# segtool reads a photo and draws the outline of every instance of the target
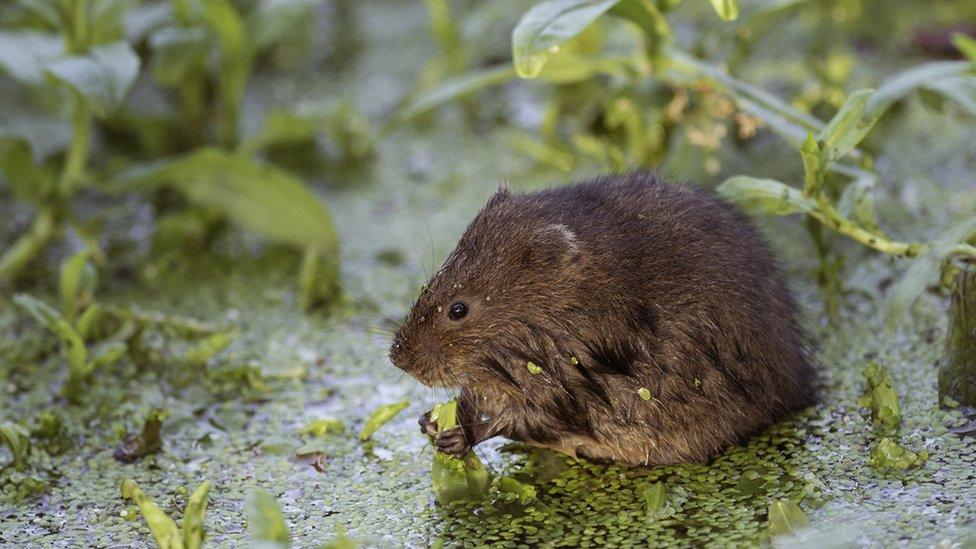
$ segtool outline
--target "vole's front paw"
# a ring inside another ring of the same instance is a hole
[[[459,459],[464,457],[470,451],[471,447],[467,440],[464,430],[460,427],[455,427],[434,435],[434,445],[438,451],[452,456]]]
[[[437,435],[437,423],[430,420],[431,411],[428,411],[420,417],[418,422],[422,433],[432,437]]]

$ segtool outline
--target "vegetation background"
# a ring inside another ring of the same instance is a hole
[[[0,308],[0,543],[50,546],[209,545],[331,546],[723,544],[970,545],[976,537],[973,384],[972,292],[976,251],[976,4],[965,1],[822,0],[491,0],[165,0],[6,0],[0,8]],[[646,468],[600,467],[501,442],[479,449],[493,476],[483,499],[433,506],[430,450],[412,419],[449,395],[431,393],[391,368],[385,356],[390,331],[486,197],[504,179],[521,191],[630,168],[658,168],[667,176],[706,186],[757,215],[796,287],[823,370],[823,403],[707,464]]]

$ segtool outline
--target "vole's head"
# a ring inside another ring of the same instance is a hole
[[[576,299],[584,252],[582,244],[570,228],[554,219],[550,208],[526,196],[513,194],[503,185],[476,216],[443,266],[425,286],[395,337],[389,355],[394,364],[428,386],[469,386],[474,383],[506,380],[511,374],[498,369],[511,368],[501,356],[522,356],[525,347],[539,345],[532,331],[553,330],[565,320]]]

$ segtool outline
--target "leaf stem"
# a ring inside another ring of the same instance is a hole
[[[35,256],[36,256],[57,233],[59,225],[52,209],[48,208],[40,211],[28,231],[23,235],[7,250],[0,257],[0,280],[11,280]]]
[[[78,184],[82,181],[89,151],[91,135],[91,115],[84,98],[76,95],[76,104],[72,119],[73,133],[58,186],[62,200],[67,200],[73,193]]]

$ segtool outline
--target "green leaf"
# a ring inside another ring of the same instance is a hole
[[[734,176],[723,182],[716,190],[719,195],[745,208],[775,215],[787,215],[795,213],[808,213],[816,209],[816,204],[800,191],[778,181],[767,179],[762,179],[745,176]]]
[[[739,5],[738,0],[711,0],[711,3],[714,9],[721,19],[725,21],[732,21],[738,18],[739,14]]]
[[[609,13],[618,17],[629,20],[638,26],[643,32],[647,40],[656,45],[660,45],[669,39],[672,33],[670,26],[657,3],[651,0],[622,0],[610,9]]]
[[[881,86],[877,90],[864,107],[864,116],[871,118],[877,118],[895,102],[901,99],[919,87],[924,87],[944,78],[950,78],[964,75],[971,70],[972,64],[967,61],[944,61],[926,63],[899,73],[889,79]]]
[[[64,57],[47,63],[45,70],[47,74],[71,87],[74,91],[85,98],[93,112],[102,117],[108,116],[120,107],[139,73],[140,59],[126,41],[93,47],[84,55]]]
[[[884,472],[896,469],[904,470],[918,467],[924,464],[928,458],[928,453],[924,451],[916,453],[905,448],[890,438],[884,437],[871,448],[868,459],[868,467]]]
[[[823,144],[825,154],[829,162],[844,157],[856,147],[870,131],[884,111],[875,109],[866,113],[865,108],[875,91],[868,89],[857,91],[848,96],[844,104],[818,135],[818,141]]]
[[[223,350],[231,343],[232,335],[228,332],[218,332],[208,336],[197,342],[186,351],[184,360],[193,365],[203,366],[214,356]]]
[[[924,255],[915,258],[901,279],[891,288],[887,302],[886,322],[888,329],[893,329],[897,326],[899,319],[925,289],[927,285],[938,277],[941,263],[955,245],[963,241],[976,230],[976,217],[971,217],[962,221],[944,232],[933,241]]]
[[[18,294],[13,297],[13,302],[29,314],[43,326],[56,334],[58,329],[58,322],[65,319],[59,312],[42,301],[28,294]]]
[[[86,305],[91,299],[94,292],[95,282],[97,276],[94,266],[89,262],[90,252],[86,249],[74,254],[62,263],[60,270],[59,291],[62,311],[68,321],[73,321],[78,309]]]
[[[171,185],[193,202],[220,212],[235,222],[269,238],[304,248],[320,250],[333,262],[338,262],[338,241],[331,218],[322,204],[301,181],[284,171],[244,157],[213,148],[204,148],[184,156],[160,161],[130,170],[119,177],[116,182],[126,188],[136,187],[149,188],[164,184]]]
[[[184,514],[182,525],[183,542],[185,549],[201,549],[205,538],[204,521],[204,516],[208,502],[209,492],[212,485],[210,481],[204,481],[194,492],[189,499]]]
[[[952,36],[952,43],[968,60],[975,64],[976,64],[976,39],[960,32]]]
[[[30,437],[28,431],[20,425],[12,422],[0,424],[0,441],[9,448],[12,456],[12,464],[14,468],[21,469],[26,467],[31,445]]]
[[[161,549],[184,549],[182,537],[176,523],[157,505],[144,493],[134,481],[127,479],[122,481],[121,490],[122,499],[132,499],[139,508],[155,541]]]
[[[152,34],[149,39],[149,44],[152,51],[152,69],[154,78],[163,85],[175,87],[181,87],[195,74],[203,71],[206,63],[209,47],[206,31],[199,27],[182,27],[174,25],[162,28]]]
[[[810,132],[800,148],[800,153],[804,169],[804,186],[803,195],[807,198],[812,198],[820,194],[824,178],[820,145]]]
[[[658,481],[654,483],[642,492],[645,503],[645,509],[648,515],[653,516],[661,512],[664,508],[668,492],[667,485],[663,482]]]
[[[263,51],[277,44],[285,42],[299,32],[303,24],[308,24],[315,20],[314,10],[317,4],[321,4],[324,0],[260,0],[255,9],[250,12],[246,26],[249,36],[249,41],[253,50],[258,52]]]
[[[943,78],[925,85],[925,89],[939,94],[947,99],[952,101],[972,116],[976,116],[976,76],[960,76]]]
[[[847,173],[846,167],[839,165],[833,165],[843,174],[856,178],[845,186],[837,202],[837,210],[844,218],[852,218],[865,228],[879,235],[883,233],[875,218],[873,192],[877,182],[877,175],[872,172],[862,171],[855,171]]]
[[[15,197],[19,200],[36,204],[40,204],[53,188],[54,184],[54,179],[52,171],[36,164],[32,155],[31,148],[26,140],[16,139],[5,139],[0,129],[0,171],[10,187]]]
[[[45,84],[44,69],[48,63],[63,56],[63,41],[58,35],[29,31],[0,31],[0,68],[14,79],[25,84],[38,86]]]
[[[515,501],[524,505],[535,500],[537,496],[537,491],[535,487],[518,481],[514,478],[507,476],[502,476],[497,479],[495,485],[499,493],[504,495],[504,499],[508,501]]]
[[[125,342],[119,341],[106,341],[94,347],[92,353],[92,358],[88,370],[92,371],[113,365],[124,357],[128,351],[128,346]]]
[[[515,71],[519,77],[529,79],[538,77],[550,56],[558,52],[561,45],[579,34],[597,19],[616,5],[621,0],[549,0],[536,5],[523,15],[512,33],[512,48]]]
[[[360,432],[359,437],[361,441],[367,441],[376,430],[389,421],[409,406],[409,400],[401,402],[390,404],[379,407],[369,418]]]
[[[248,494],[246,500],[246,512],[251,543],[260,542],[269,542],[286,546],[289,542],[289,531],[285,519],[277,502],[271,494],[259,488],[254,488]]]
[[[301,434],[311,435],[317,437],[321,437],[327,434],[336,434],[345,432],[345,425],[341,420],[332,418],[326,418],[312,421],[301,430]]]
[[[323,113],[298,114],[285,109],[273,108],[266,116],[262,129],[239,146],[239,150],[244,154],[252,154],[271,146],[301,144],[314,140],[317,135],[326,129],[328,121],[327,115]]]
[[[504,83],[515,77],[515,71],[511,66],[505,65],[476,70],[444,81],[433,89],[427,90],[409,99],[397,112],[394,118],[396,122],[401,124],[445,104],[467,96],[483,89]]]
[[[769,530],[771,536],[788,535],[809,526],[809,520],[799,506],[793,501],[784,499],[775,501],[771,504],[768,512]]]
[[[551,57],[538,76],[539,80],[555,84],[568,84],[586,81],[598,75],[617,76],[626,76],[633,65],[633,58],[621,56],[592,56],[580,55],[567,51],[563,51]]]
[[[201,0],[203,9],[202,16],[205,23],[218,40],[220,52],[219,76],[217,80],[217,93],[221,105],[218,121],[218,130],[224,145],[232,146],[237,142],[238,120],[244,95],[246,83],[250,72],[252,51],[248,38],[247,30],[241,15],[229,0]]]

